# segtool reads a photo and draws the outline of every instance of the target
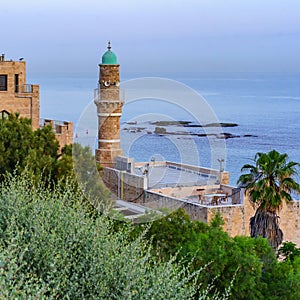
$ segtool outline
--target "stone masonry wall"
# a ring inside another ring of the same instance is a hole
[[[294,201],[288,204],[284,204],[282,210],[279,214],[280,218],[280,226],[283,231],[284,236],[284,240],[291,241],[295,243],[300,247],[300,201]]]
[[[118,199],[120,199],[132,202],[139,202],[142,197],[143,197],[144,189],[146,185],[146,177],[136,175],[110,168],[104,168],[103,172],[102,177],[104,183],[114,194]]]
[[[116,161],[116,157],[122,155],[122,150],[120,144],[120,121],[123,103],[120,99],[119,78],[119,65],[110,65],[100,64],[98,87],[98,94],[95,103],[97,105],[98,123],[98,147],[96,150],[96,160],[104,167],[115,167]]]
[[[174,210],[181,207],[185,210],[192,220],[199,220],[206,223],[209,223],[214,215],[219,212],[223,218],[225,223],[223,228],[232,236],[245,234],[245,224],[244,209],[243,205],[209,206],[205,206],[200,204],[187,201],[176,198],[170,196],[166,196],[162,194],[150,191],[145,191],[145,195],[140,203],[140,204],[144,205],[153,209],[157,209],[168,208]]]
[[[245,215],[244,205],[240,204],[239,205],[221,206],[210,207],[207,211],[207,222],[209,223],[213,217],[216,213],[220,213],[224,221],[223,229],[231,236],[233,237],[237,235],[246,235],[248,223],[247,218]]]
[[[107,81],[108,83],[108,81],[112,84],[113,84],[120,81],[119,69],[119,65],[106,65],[100,64],[99,81],[98,81],[101,86]],[[110,97],[109,99],[111,99]]]

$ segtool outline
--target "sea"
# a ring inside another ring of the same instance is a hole
[[[223,168],[230,173],[230,184],[235,185],[241,173],[241,167],[245,164],[253,162],[256,152],[268,152],[273,149],[288,154],[290,160],[300,162],[300,73],[245,73],[217,72],[197,73],[181,73],[153,74],[158,78],[171,81],[176,85],[186,88],[195,93],[195,97],[187,94],[185,99],[178,100],[173,98],[176,92],[170,93],[170,98],[164,96],[160,99],[156,99],[152,95],[124,104],[121,122],[121,143],[126,149],[125,154],[134,157],[135,161],[167,160],[200,165],[207,167]],[[88,106],[93,106],[94,90],[97,86],[97,74],[36,74],[26,81],[40,84],[41,117],[59,120],[66,120],[73,121],[75,125],[74,136],[75,142],[79,133],[80,121],[86,113]],[[220,140],[221,153],[212,155],[212,144],[207,136],[197,136],[198,133],[215,133],[202,127],[183,127],[170,124],[152,123],[164,120],[192,122],[189,125],[204,125],[214,120],[224,123],[234,123],[238,126],[221,128],[216,128],[230,134],[230,138],[225,139],[216,133],[213,138]],[[144,78],[147,74],[135,73],[127,73],[121,78],[122,82]],[[164,127],[169,134],[154,134],[155,127]],[[83,128],[86,135],[97,132],[93,129]],[[212,119],[204,119],[208,111],[214,115]],[[95,127],[96,113],[92,122]],[[124,90],[126,96],[126,84]]]

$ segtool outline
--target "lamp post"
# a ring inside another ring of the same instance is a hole
[[[223,172],[224,170],[223,164],[224,160],[225,159],[218,159],[218,161],[220,165],[220,172]]]
[[[147,190],[149,187],[149,175],[150,165],[148,162],[145,166],[144,172],[142,173],[146,176],[147,182]]]
[[[221,189],[222,174],[222,173],[224,170],[223,164],[224,160],[225,159],[218,159],[218,161],[220,165],[219,178],[220,187]]]
[[[155,157],[152,157],[151,160],[152,165],[154,166],[155,164]]]

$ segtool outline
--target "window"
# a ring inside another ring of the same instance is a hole
[[[62,126],[60,125],[55,124],[55,133],[57,134],[61,134],[62,132]]]
[[[0,119],[8,119],[9,113],[5,110],[4,110],[0,112]]]
[[[19,89],[19,75],[17,74],[15,74],[15,93],[18,93]]]
[[[7,91],[7,75],[0,75],[0,91]]]

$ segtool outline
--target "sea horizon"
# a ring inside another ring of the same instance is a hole
[[[231,175],[230,184],[235,185],[240,173],[241,167],[246,163],[251,163],[256,152],[267,152],[274,149],[282,153],[287,153],[291,160],[300,162],[300,120],[299,116],[300,106],[300,73],[258,72],[183,72],[173,73],[162,73],[158,77],[176,80],[190,87],[199,93],[207,102],[215,113],[220,122],[227,123],[237,123],[238,127],[223,128],[223,131],[239,137],[226,139],[226,169]],[[98,75],[95,71],[94,74],[46,74],[36,74],[28,78],[28,82],[40,84],[41,118],[50,118],[58,120],[68,120],[73,121],[75,126],[85,108],[93,99],[93,93],[97,85]],[[143,139],[135,139],[136,145],[132,145],[130,154],[138,161],[148,161],[152,152],[156,154],[161,152],[162,157],[167,160],[178,160],[174,152],[168,150],[168,143],[161,143],[161,136],[143,134]],[[149,110],[153,104],[150,100],[139,107],[138,102],[126,110],[125,106],[121,121],[123,128],[132,117],[141,115]],[[209,154],[209,149],[203,149],[208,144],[204,142],[204,138],[198,138],[195,142],[202,156],[199,160],[204,167],[210,167]],[[141,72],[123,74],[122,82],[139,77],[154,77],[155,73],[145,74]],[[180,113],[175,116],[178,121],[188,121]],[[121,133],[121,140],[125,138],[124,129]],[[158,105],[156,109],[158,114],[160,109]],[[148,150],[144,148],[145,140]],[[161,144],[161,149],[156,147]]]

